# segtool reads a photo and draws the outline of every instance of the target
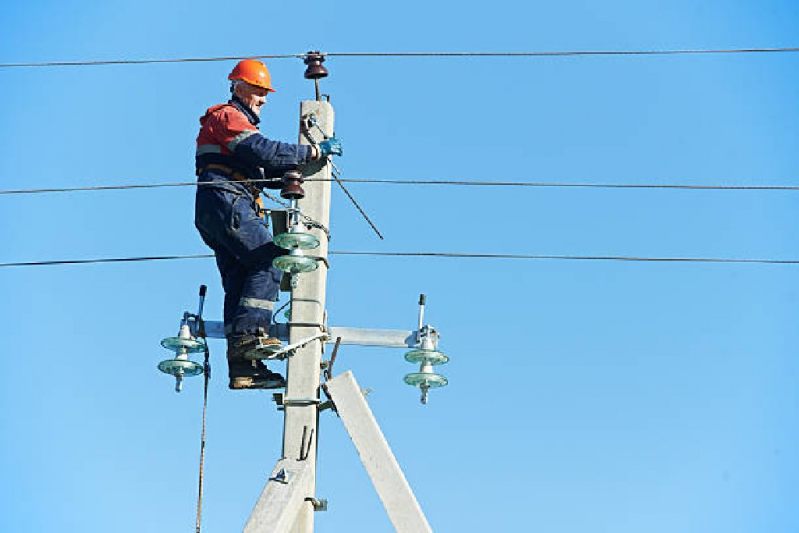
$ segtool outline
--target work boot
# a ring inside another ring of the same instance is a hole
[[[279,339],[269,337],[260,327],[255,334],[245,334],[228,338],[228,343],[229,389],[268,389],[285,387],[285,379],[278,373],[272,372],[259,360],[248,360],[245,356],[254,356],[266,354],[279,348],[281,344]]]
[[[263,328],[258,328],[255,334],[246,334],[234,336],[228,338],[228,357],[235,359],[265,359],[272,352],[278,351],[281,345],[281,341],[268,335]]]
[[[281,374],[270,371],[261,361],[233,360],[228,359],[229,373],[229,388],[234,390],[241,389],[272,389],[285,387],[285,380]]]

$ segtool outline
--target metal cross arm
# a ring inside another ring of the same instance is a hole
[[[375,346],[399,348],[412,348],[417,345],[419,330],[372,329],[332,326],[325,329],[326,337],[325,342],[329,344],[335,343],[336,338],[341,337],[341,344],[348,345]],[[225,339],[224,324],[220,321],[205,321],[206,338],[214,338]],[[270,335],[286,342],[289,338],[289,324],[275,324],[270,329]]]

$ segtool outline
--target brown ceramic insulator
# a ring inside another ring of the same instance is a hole
[[[297,200],[305,197],[305,192],[301,185],[302,179],[303,179],[301,173],[297,171],[289,171],[284,175],[283,179],[285,183],[280,193],[282,198],[292,200]]]
[[[321,64],[325,61],[325,57],[318,51],[312,51],[307,54],[304,60],[304,62],[307,66],[304,76],[307,79],[313,79],[317,80],[328,76],[328,70]]]

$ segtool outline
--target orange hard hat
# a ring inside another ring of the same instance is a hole
[[[238,63],[228,77],[229,80],[241,80],[253,85],[266,89],[270,92],[275,92],[271,85],[271,76],[265,64],[259,61],[251,59],[245,59]]]

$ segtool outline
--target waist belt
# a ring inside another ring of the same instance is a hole
[[[219,170],[228,174],[237,181],[245,182],[244,185],[248,188],[255,198],[255,202],[258,208],[257,210],[259,217],[264,208],[263,200],[260,196],[260,190],[251,183],[249,183],[249,178],[243,174],[234,170],[226,165],[216,164],[209,164],[196,171],[198,175],[207,170]]]
[[[225,165],[212,163],[205,166],[198,170],[198,175],[207,170],[220,170],[231,176],[234,180],[243,182],[254,196],[258,197],[260,193],[260,189],[253,184],[247,176]]]

